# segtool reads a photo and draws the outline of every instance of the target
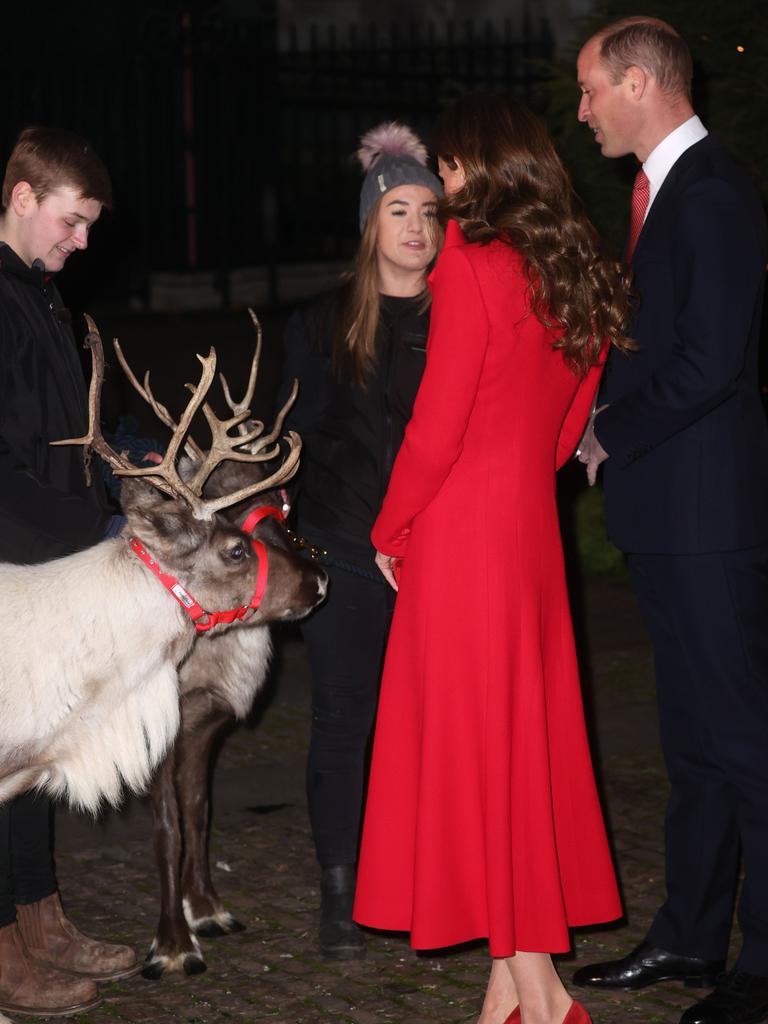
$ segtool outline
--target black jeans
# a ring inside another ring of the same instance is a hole
[[[307,768],[307,788],[309,811],[318,860],[323,867],[357,862],[370,737],[375,717],[383,658],[394,602],[394,593],[382,577],[369,579],[333,565],[325,565],[330,581],[328,600],[302,624],[312,679],[312,726]]]
[[[57,890],[51,850],[51,814],[49,798],[34,792],[29,792],[0,807],[0,927],[4,927],[16,921],[16,904],[30,904],[53,894]]]

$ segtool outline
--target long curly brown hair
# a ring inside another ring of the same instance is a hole
[[[466,179],[462,188],[439,204],[440,220],[456,219],[470,242],[486,243],[497,238],[513,246],[523,256],[530,290],[532,310],[545,327],[563,331],[554,342],[574,371],[583,374],[597,363],[605,341],[625,351],[635,347],[624,331],[631,320],[630,271],[606,253],[604,245],[587,216],[543,123],[530,110],[499,93],[469,93],[446,109],[437,120],[433,150],[454,170],[459,160]]]

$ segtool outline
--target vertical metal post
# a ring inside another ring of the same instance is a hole
[[[194,93],[193,60],[191,13],[185,10],[181,15],[183,57],[182,66],[182,121],[183,133],[186,245],[187,268],[191,270],[197,268],[198,258],[196,171],[194,143]]]

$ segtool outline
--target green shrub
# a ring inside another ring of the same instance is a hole
[[[584,487],[573,498],[573,518],[576,546],[581,572],[587,577],[600,577],[613,579],[617,581],[625,581],[629,578],[623,554],[611,543],[607,536],[605,522],[603,493],[600,485],[592,488]]]

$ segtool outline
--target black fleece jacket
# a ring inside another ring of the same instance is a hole
[[[38,261],[30,268],[4,243],[0,243],[0,562],[37,563],[89,547],[103,539],[111,519],[98,469],[94,467],[92,487],[86,486],[82,446],[51,447],[52,440],[81,436],[87,430],[87,393],[71,327],[71,318],[52,280]]]
[[[428,312],[419,312],[422,299],[382,296],[376,342],[376,365],[363,388],[352,381],[349,374],[337,374],[331,366],[339,293],[335,291],[294,314],[286,327],[282,394],[286,396],[294,376],[299,380],[299,396],[287,424],[301,434],[303,441],[301,469],[295,489],[299,531],[310,537],[371,550],[370,531],[385,494],[394,459],[401,443],[425,365]]]

